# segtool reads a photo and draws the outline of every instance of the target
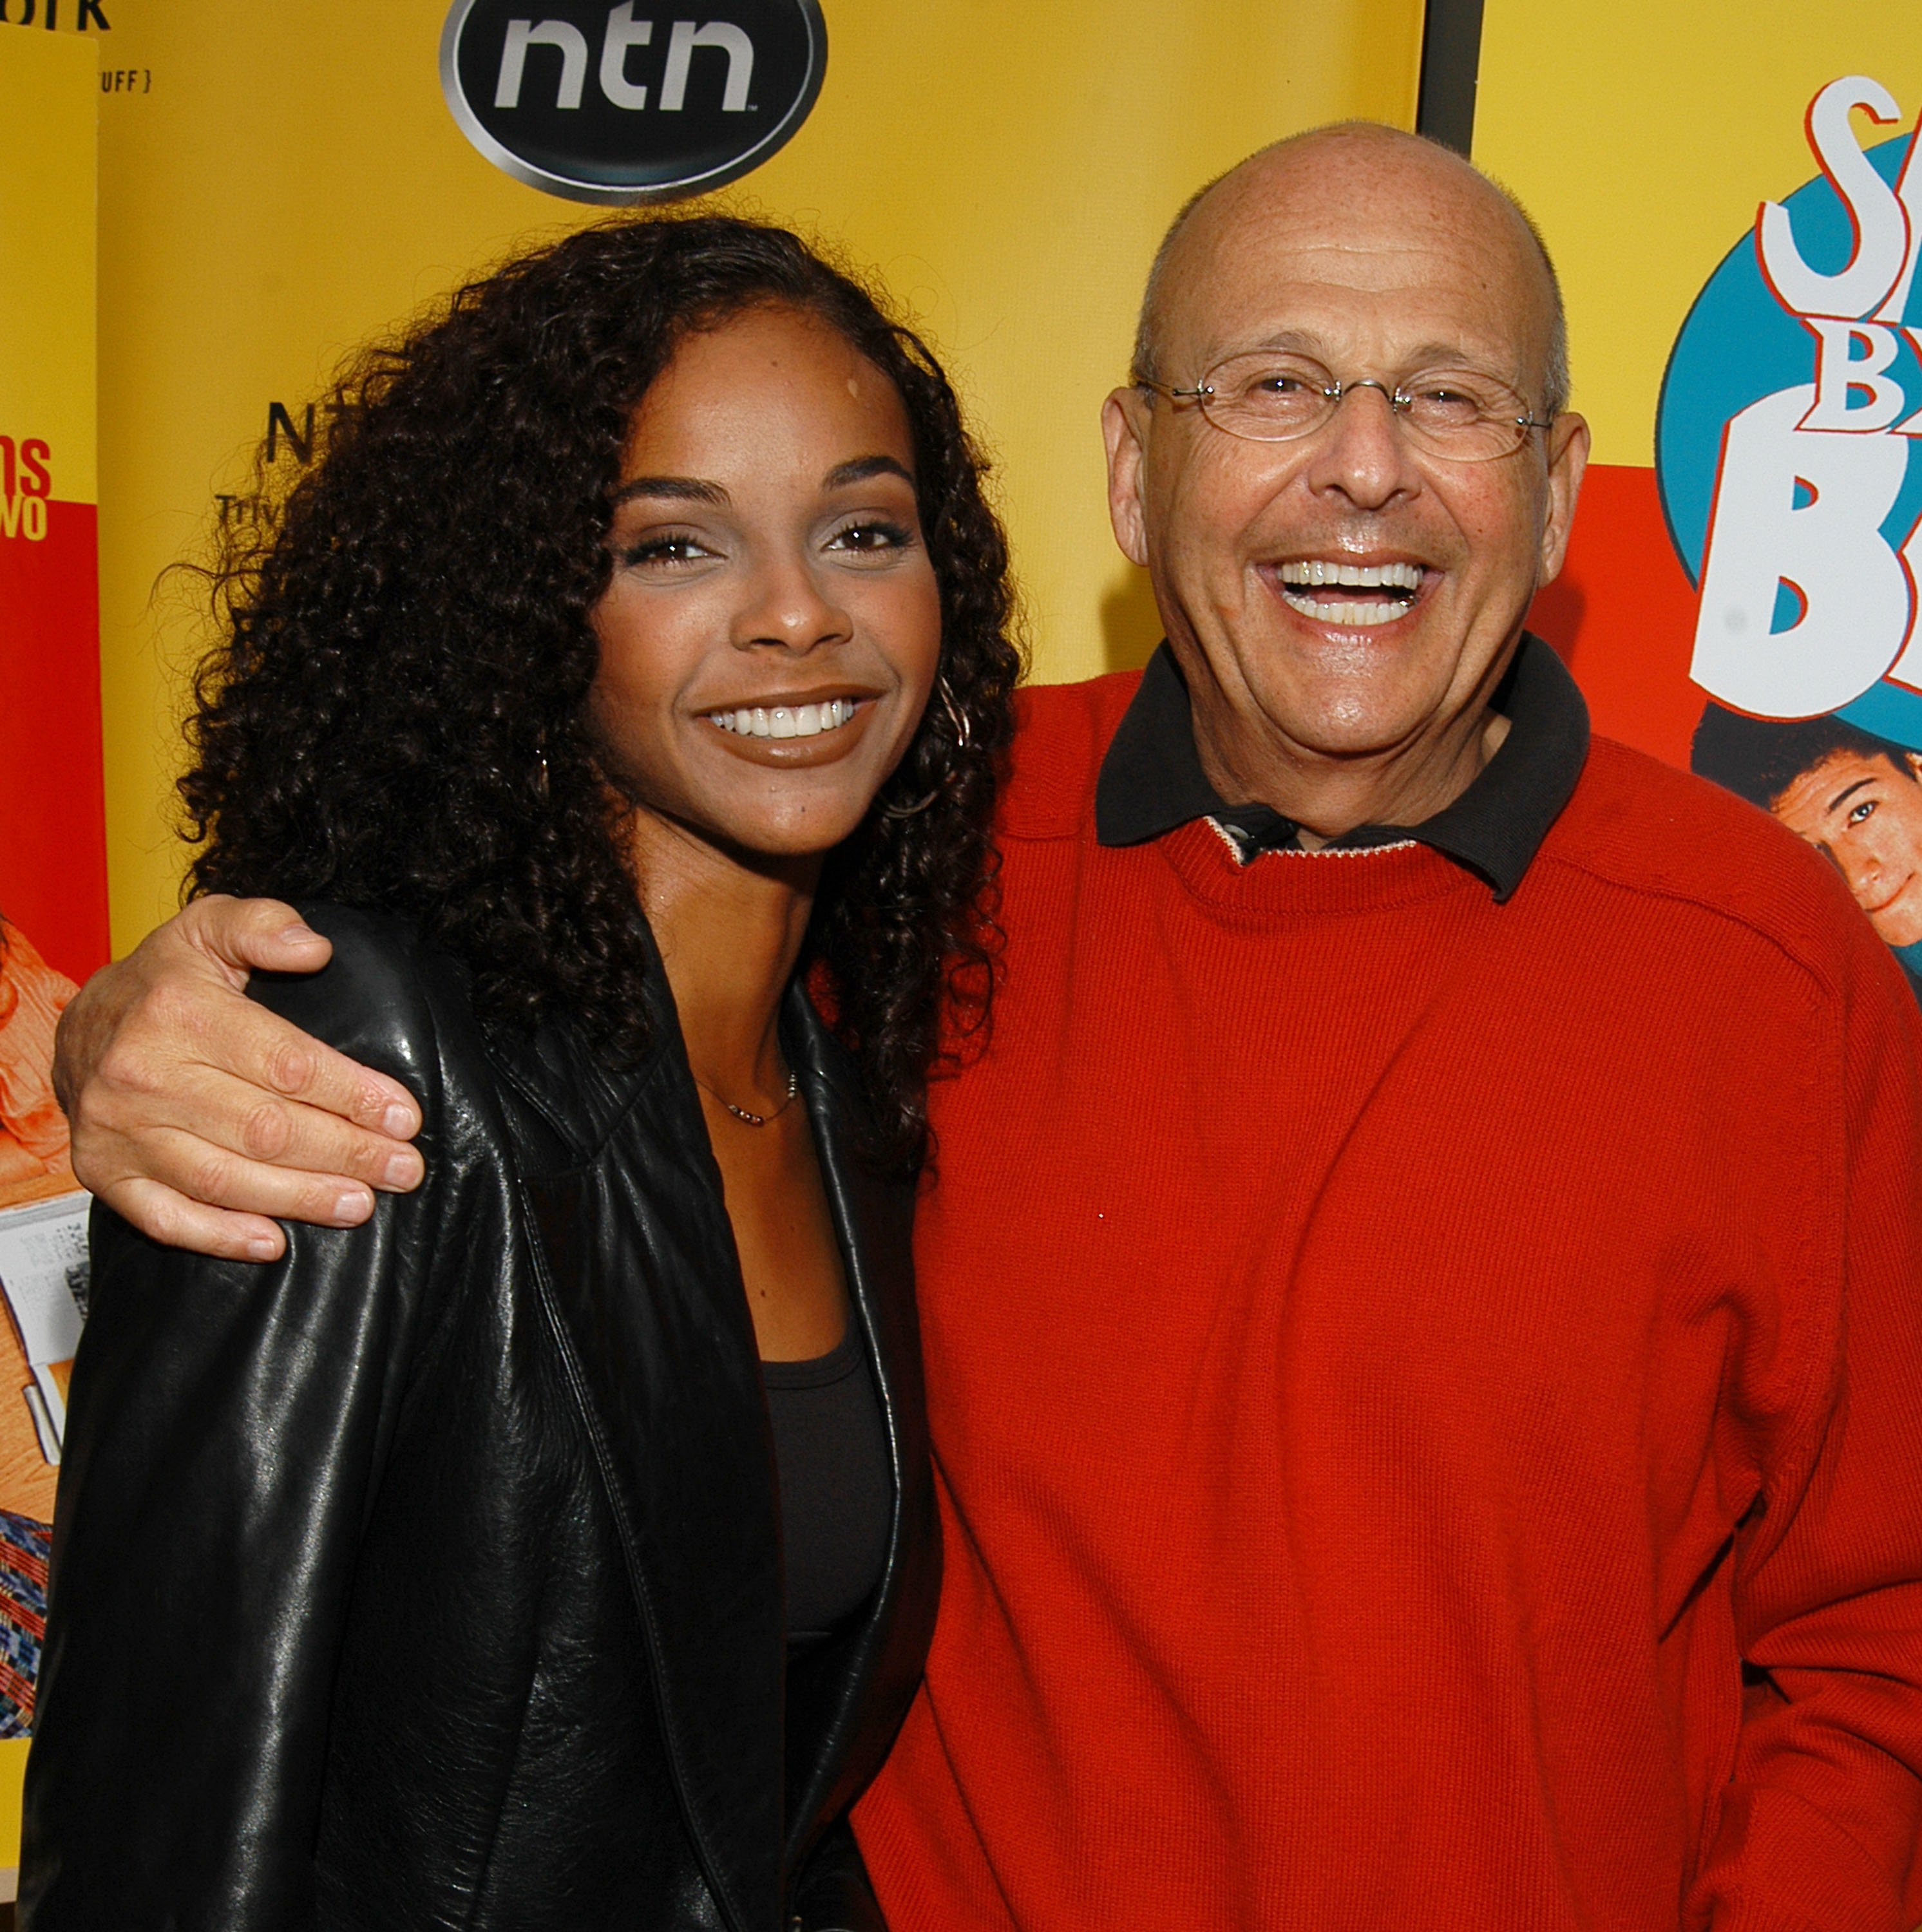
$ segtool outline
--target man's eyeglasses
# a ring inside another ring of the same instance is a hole
[[[1467,370],[1430,372],[1391,388],[1373,378],[1343,382],[1312,359],[1275,352],[1251,352],[1230,356],[1209,370],[1194,388],[1183,389],[1143,377],[1135,385],[1176,401],[1193,401],[1212,425],[1239,439],[1278,442],[1313,434],[1331,421],[1344,394],[1368,387],[1382,394],[1412,446],[1434,457],[1455,462],[1482,462],[1503,458],[1521,448],[1532,430],[1551,428],[1551,422],[1535,416],[1522,397],[1495,378]]]

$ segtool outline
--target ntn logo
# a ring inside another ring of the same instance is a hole
[[[441,38],[441,80],[447,103],[462,131],[488,160],[527,185],[573,200],[614,204],[680,199],[735,180],[780,148],[805,121],[818,94],[827,58],[827,32],[818,0],[702,0],[704,14],[677,19],[686,0],[658,7],[644,0],[452,0]]]
[[[581,108],[589,65],[590,49],[587,34],[571,20],[515,19],[506,23],[492,105],[500,110],[519,108],[531,49],[553,49],[560,55],[554,106],[563,110]],[[752,41],[744,29],[730,22],[675,20],[670,26],[657,105],[662,112],[683,110],[695,51],[710,48],[725,54],[727,63],[720,105],[723,112],[747,112],[755,56]],[[627,62],[632,49],[652,46],[653,21],[633,20],[634,0],[624,0],[607,14],[596,75],[601,94],[611,105],[623,110],[641,111],[648,104],[650,85],[629,79]]]

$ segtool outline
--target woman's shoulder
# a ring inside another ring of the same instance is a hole
[[[297,908],[309,925],[330,940],[334,951],[326,965],[311,974],[257,973],[248,988],[251,998],[328,1046],[400,1079],[423,1099],[443,1081],[449,1064],[470,1063],[476,1074],[485,1068],[485,1056],[468,994],[468,975],[456,962],[427,944],[416,921],[401,914],[323,902],[300,902]]]

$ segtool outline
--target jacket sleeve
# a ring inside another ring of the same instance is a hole
[[[1840,1252],[1840,1313],[1815,1363],[1803,1432],[1789,1476],[1765,1490],[1766,1511],[1736,1574],[1737,1634],[1753,1677],[1717,1835],[1695,1890],[1687,1923],[1722,1932],[1909,1932],[1922,1917],[1922,1021],[1891,960],[1863,928],[1863,950],[1842,1026],[1839,1108],[1809,1121],[1810,1154],[1820,1162],[1829,1228],[1812,1231],[1810,1252]]]
[[[357,1547],[429,1307],[429,1282],[446,1278],[460,1167],[431,1009],[404,946],[365,917],[314,908],[311,920],[336,941],[335,960],[314,980],[256,980],[255,995],[310,1031],[402,1080],[422,1101],[426,1180],[414,1196],[380,1198],[371,1223],[350,1232],[289,1226],[287,1253],[278,1264],[229,1264],[154,1244],[97,1206],[89,1318],[74,1367],[58,1497],[49,1618],[26,1796],[20,1924],[42,1932],[136,1932],[141,1928],[284,1932],[315,1922],[314,1868],[329,1713]]]
[[[887,1932],[887,1926],[851,1829],[845,1817],[829,1829],[807,1864],[794,1898],[794,1919],[799,1932]]]

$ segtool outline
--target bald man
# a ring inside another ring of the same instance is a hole
[[[1572,1932],[1903,1932],[1915,1922],[1922,1779],[1922,1048],[1914,1002],[1830,868],[1764,814],[1589,734],[1581,698],[1523,619],[1562,561],[1588,440],[1567,403],[1560,305],[1545,254],[1517,208],[1458,158],[1384,128],[1342,127],[1259,154],[1185,210],[1154,267],[1132,378],[1104,406],[1114,529],[1152,578],[1168,639],[1143,674],[1029,693],[999,830],[1007,956],[990,1049],[932,1096],[941,1162],[917,1234],[947,1570],[926,1685],[857,1822],[882,1904],[904,1932],[1371,1932],[1412,1927]],[[410,1116],[404,1096],[286,1036],[227,990],[248,966],[312,967],[284,908],[203,906],[86,998],[69,1029],[77,1097],[81,1156],[93,1184],[161,1235],[239,1250],[278,1231],[184,1198],[215,1171],[227,1206],[352,1220],[371,1198],[326,1172],[406,1185],[411,1156],[337,1117]]]

